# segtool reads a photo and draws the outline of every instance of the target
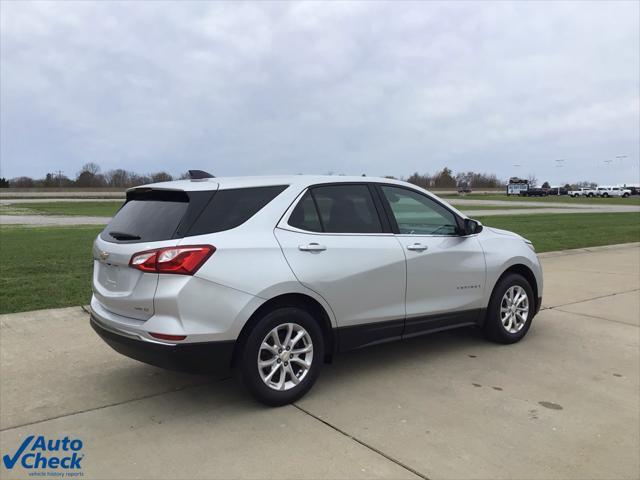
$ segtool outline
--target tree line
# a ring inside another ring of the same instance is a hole
[[[23,176],[10,179],[0,178],[0,188],[35,188],[39,187],[60,188],[128,188],[144,184],[190,178],[188,172],[175,177],[165,171],[161,171],[147,174],[141,174],[123,169],[114,169],[103,172],[98,164],[91,162],[83,166],[73,179],[59,172],[47,173],[44,178],[36,179],[27,176]],[[454,188],[495,189],[503,188],[508,182],[499,178],[494,174],[470,171],[454,173],[450,168],[446,167],[432,174],[416,172],[406,178],[400,179],[424,188]],[[583,181],[565,185],[571,187],[594,186],[594,182]],[[530,184],[537,185],[537,179],[531,174],[528,179]],[[542,187],[548,187],[550,182],[545,182]]]
[[[23,176],[10,179],[0,178],[0,188],[35,188],[39,187],[60,188],[102,188],[106,187],[117,188],[127,188],[145,184],[190,178],[187,171],[176,178],[165,171],[161,171],[147,174],[142,174],[122,169],[114,169],[103,172],[98,164],[91,162],[84,165],[74,178],[70,178],[60,172],[47,173],[44,178],[36,179],[27,176]]]

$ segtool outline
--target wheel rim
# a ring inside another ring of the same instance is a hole
[[[508,333],[517,333],[523,328],[527,321],[529,314],[529,299],[527,293],[523,287],[516,285],[509,288],[505,293],[501,302],[500,313],[502,325]]]
[[[258,354],[257,365],[262,381],[271,389],[282,391],[290,390],[300,384],[308,374],[313,360],[313,344],[310,334],[301,326],[294,323],[284,323],[274,328],[266,335],[261,343]]]

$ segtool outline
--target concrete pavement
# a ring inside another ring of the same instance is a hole
[[[84,478],[621,478],[640,478],[640,244],[541,255],[545,274],[544,306],[527,337],[517,345],[501,346],[487,343],[472,330],[454,331],[344,354],[326,368],[310,393],[297,404],[273,410],[254,403],[234,381],[171,373],[121,357],[102,343],[88,326],[86,314],[80,307],[0,316],[0,453],[13,454],[26,435],[71,436],[84,440]],[[28,473],[23,470],[6,470],[3,464],[0,478],[22,478]]]

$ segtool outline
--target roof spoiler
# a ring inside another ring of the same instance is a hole
[[[210,178],[215,178],[215,176],[207,172],[200,170],[188,170],[190,180],[194,180]]]

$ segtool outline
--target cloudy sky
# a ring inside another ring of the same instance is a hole
[[[1,175],[9,178],[21,175],[40,176],[59,169],[72,177],[86,161],[96,162],[104,169],[125,168],[141,172],[164,170],[176,174],[189,168],[202,168],[218,175],[294,173],[333,173],[407,176],[415,171],[432,172],[443,167],[492,172],[502,176],[535,174],[539,179],[555,182],[590,179],[604,183],[639,182],[640,80],[640,14],[638,2],[494,2],[330,2],[296,3],[152,2],[16,2],[0,2],[1,30]]]

